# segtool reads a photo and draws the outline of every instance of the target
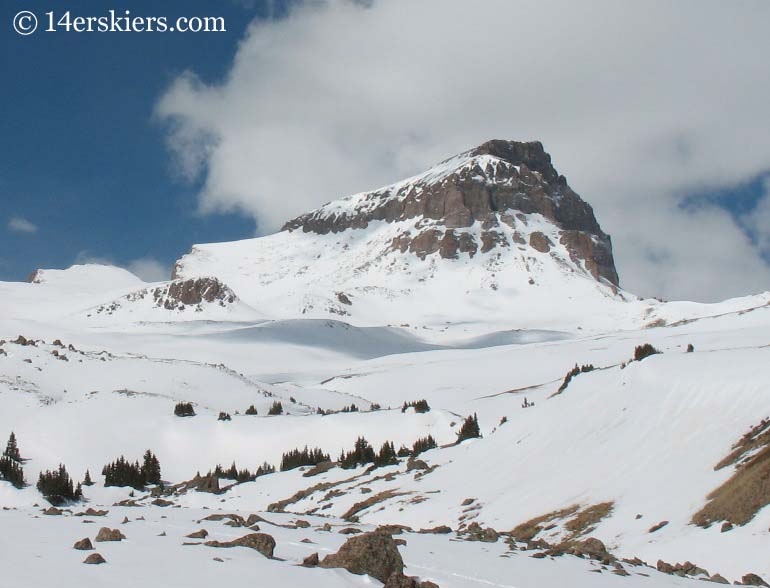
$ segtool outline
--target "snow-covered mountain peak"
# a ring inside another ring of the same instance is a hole
[[[622,302],[609,236],[602,232],[590,206],[578,196],[552,166],[550,157],[539,142],[491,141],[449,159],[416,176],[373,191],[342,198],[289,221],[280,233],[232,243],[197,245],[174,265],[174,280],[214,276],[229,286],[246,304],[273,318],[342,316],[358,325],[441,325],[447,322],[505,322],[514,328],[524,328],[544,319],[549,328],[573,328],[583,323],[587,314],[613,315],[607,308]]]
[[[413,253],[422,258],[437,252],[442,258],[457,258],[460,254],[474,255],[495,249],[527,244],[522,229],[530,215],[538,215],[559,229],[554,236],[566,249],[570,260],[596,278],[617,285],[618,277],[614,264],[610,239],[601,229],[590,206],[577,195],[552,165],[550,157],[539,142],[521,142],[494,140],[444,161],[421,174],[374,191],[357,194],[325,205],[286,223],[283,230],[325,234],[365,228],[372,222],[402,223],[403,228],[391,243],[391,248]],[[540,252],[549,253],[554,243],[543,231],[529,233],[529,246]],[[506,235],[505,226],[514,230],[511,239]]]

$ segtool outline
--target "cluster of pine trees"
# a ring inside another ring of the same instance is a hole
[[[195,412],[192,403],[188,402],[180,402],[175,405],[174,414],[179,417],[188,417],[195,416]]]
[[[402,413],[405,413],[408,408],[414,408],[415,412],[420,413],[426,413],[430,411],[430,407],[428,403],[425,399],[421,399],[416,401],[404,402],[402,409]]]
[[[582,366],[578,366],[577,363],[566,375],[562,383],[559,388],[557,393],[563,392],[567,387],[572,379],[576,376],[582,373],[587,373],[592,371],[596,368],[591,364],[587,364]]]
[[[266,462],[259,466],[255,472],[252,472],[246,468],[240,469],[236,466],[234,461],[229,469],[224,469],[221,465],[217,464],[213,471],[209,471],[208,476],[215,476],[219,478],[233,479],[240,483],[253,481],[258,477],[275,472],[275,467]]]
[[[82,488],[79,482],[75,488],[72,480],[63,464],[60,464],[57,470],[41,472],[37,484],[37,488],[52,505],[57,506],[64,504],[68,502],[79,501],[82,497]]]
[[[457,434],[458,439],[456,443],[458,444],[467,439],[476,438],[480,438],[481,434],[476,413],[466,418]]]
[[[283,407],[281,401],[274,401],[269,410],[268,413],[269,416],[275,416],[283,414]]]
[[[303,466],[310,466],[325,462],[330,461],[330,456],[319,448],[309,449],[306,445],[303,450],[295,449],[283,454],[280,469],[282,472]]]
[[[348,407],[347,405],[340,411],[343,413],[359,412],[359,408],[353,403],[351,403]]]
[[[429,434],[426,438],[420,438],[414,443],[412,448],[411,455],[415,457],[421,453],[430,449],[436,448],[437,444],[434,438]]]
[[[355,443],[353,450],[349,452],[342,451],[339,460],[340,467],[344,469],[351,469],[361,465],[373,464],[377,467],[392,465],[398,463],[398,455],[392,442],[386,441],[377,453],[374,449],[364,437],[359,437]]]
[[[158,458],[148,449],[144,455],[142,465],[137,461],[131,463],[122,456],[113,462],[104,466],[102,473],[105,477],[105,486],[129,486],[139,490],[143,489],[148,484],[161,484],[161,468]]]
[[[662,353],[652,345],[647,343],[636,347],[634,353],[634,361],[640,361],[652,355]]]
[[[25,484],[22,461],[15,434],[11,432],[5,450],[0,458],[0,479],[8,481],[16,488],[22,488]]]

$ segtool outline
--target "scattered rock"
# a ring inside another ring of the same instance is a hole
[[[310,477],[324,473],[335,467],[337,464],[331,461],[327,461],[318,464],[312,467],[307,471],[303,473],[303,477]]]
[[[198,539],[205,539],[208,535],[209,534],[205,529],[201,529],[199,530],[194,532],[187,535],[186,536],[187,538]]]
[[[448,534],[452,532],[452,529],[448,526],[444,525],[440,525],[432,528],[420,529],[417,533],[426,534]]]
[[[228,542],[212,541],[208,541],[204,544],[209,547],[224,548],[228,548],[240,546],[251,548],[261,553],[266,557],[271,558],[273,557],[274,550],[276,543],[273,537],[264,533],[252,533]]]
[[[388,581],[384,584],[383,588],[439,588],[436,584],[428,581],[424,582],[420,582],[417,577],[409,577],[402,574],[393,573],[388,579]]]
[[[95,539],[96,542],[103,542],[120,541],[126,538],[118,529],[110,529],[106,527],[101,527]]]
[[[222,558],[218,557],[214,557],[213,560],[218,562],[222,563],[225,561]]]
[[[741,582],[743,585],[750,586],[763,586],[767,587],[768,585],[759,575],[752,573],[748,573],[742,577]]]
[[[86,511],[76,513],[73,515],[79,517],[84,516],[88,516],[101,517],[105,516],[110,512],[107,510],[96,510],[90,507],[85,510]]]
[[[426,462],[420,459],[410,458],[407,463],[407,472],[416,470],[423,471],[429,470],[430,468]]]
[[[157,498],[151,502],[151,504],[157,506],[161,507],[165,507],[172,506],[174,503],[171,501],[160,498]]]
[[[343,568],[352,573],[360,575],[366,574],[384,583],[388,581],[392,574],[403,574],[404,564],[393,537],[386,533],[376,531],[352,537],[346,541],[336,554],[328,555],[320,562],[320,566],[326,568]]]
[[[472,504],[476,500],[473,498],[466,498],[461,504],[462,507],[468,506]]]
[[[722,524],[721,529],[720,531],[723,533],[729,531],[733,529],[733,524],[727,521]]]
[[[86,538],[80,540],[76,542],[73,546],[74,549],[79,550],[90,550],[94,549],[92,544],[90,538],[86,537]]]
[[[463,532],[464,537],[463,538],[468,541],[478,541],[492,543],[498,541],[500,535],[496,530],[490,527],[482,528],[480,524],[476,522],[472,522]]]
[[[83,562],[85,564],[90,564],[97,565],[107,563],[103,556],[98,553],[93,553],[88,556]]]
[[[294,523],[297,528],[308,528],[310,527],[310,523],[305,520],[299,519],[294,522]]]
[[[307,567],[317,567],[319,564],[319,556],[317,552],[305,557],[302,563],[302,566]]]
[[[709,578],[709,581],[717,583],[725,584],[729,584],[729,581],[718,573],[716,573]]]
[[[347,527],[342,529],[338,532],[341,534],[347,535],[354,534],[359,534],[363,532],[359,529],[354,527]]]
[[[668,525],[669,521],[665,520],[664,520],[652,526],[648,531],[650,533],[654,533],[661,529],[667,525]]]
[[[44,516],[45,515],[54,516],[59,516],[63,514],[63,511],[57,507],[51,506],[43,511]]]
[[[610,556],[603,542],[597,538],[589,537],[589,538],[574,543],[571,550],[573,554],[585,556],[593,559],[602,561],[606,559]]]
[[[382,533],[393,535],[399,535],[405,532],[413,532],[412,528],[408,526],[395,524],[390,524],[386,525],[382,525],[377,528],[375,532]]]

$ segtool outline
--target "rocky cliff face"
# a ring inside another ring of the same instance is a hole
[[[548,252],[555,244],[541,232],[530,232],[528,241],[515,230],[510,238],[500,229],[503,224],[514,230],[521,222],[526,226],[528,215],[538,214],[558,227],[559,240],[575,263],[580,264],[597,279],[603,279],[617,286],[619,282],[613,259],[610,237],[601,230],[590,205],[581,199],[552,165],[550,156],[539,142],[520,142],[493,140],[444,162],[425,173],[382,189],[352,196],[344,200],[334,202],[289,221],[282,230],[324,234],[366,228],[371,222],[404,222],[408,227],[391,241],[392,250],[409,251],[423,259],[436,253],[445,258],[457,258],[460,254],[474,255],[526,243],[539,252]]]

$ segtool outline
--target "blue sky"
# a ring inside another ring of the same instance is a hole
[[[559,170],[593,207],[604,230],[612,235],[621,284],[638,295],[712,300],[770,289],[770,77],[766,61],[770,40],[763,25],[770,17],[770,4],[764,0],[729,3],[713,0],[650,4],[627,0],[595,0],[589,10],[570,0],[481,0],[471,20],[467,0],[194,0],[162,4],[143,1],[109,5],[94,1],[6,0],[0,9],[0,280],[22,280],[36,267],[59,268],[90,260],[109,261],[158,280],[193,243],[240,239],[276,230],[285,220],[334,198],[396,181],[491,138],[543,141]],[[228,32],[190,34],[37,32],[23,38],[12,30],[12,18],[19,10],[71,12],[73,16],[101,16],[110,8],[145,16],[224,16]],[[247,28],[256,18],[263,26]]]
[[[253,18],[282,13],[279,4],[264,2],[205,2],[197,0],[170,4],[136,1],[113,4],[114,9],[130,8],[133,14],[175,16],[224,16],[228,32],[204,34],[106,34],[40,33],[22,37],[9,29],[13,15],[22,8],[42,14],[64,3],[4,1],[0,10],[0,73],[2,81],[0,125],[0,280],[22,280],[36,267],[67,267],[78,259],[100,258],[124,264],[147,256],[169,265],[193,243],[235,239],[254,235],[253,219],[233,214],[204,216],[195,213],[197,185],[181,181],[172,169],[164,146],[163,126],[152,118],[155,102],[176,75],[191,67],[206,81],[215,81],[225,74],[246,27]],[[65,4],[72,14],[93,15],[104,13],[103,3],[71,0]]]

